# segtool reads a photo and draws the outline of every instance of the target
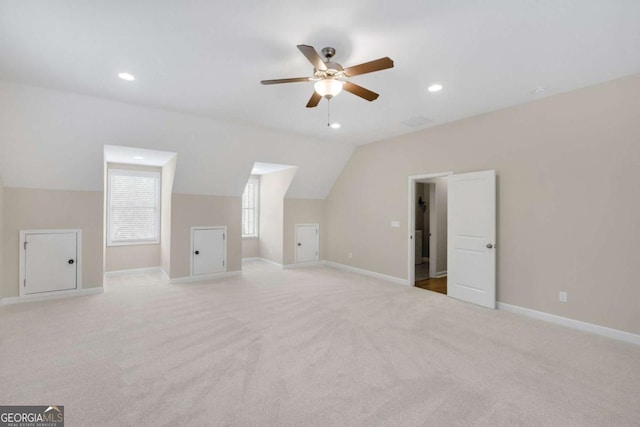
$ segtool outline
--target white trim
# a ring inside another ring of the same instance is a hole
[[[132,274],[141,274],[146,273],[161,272],[165,274],[161,267],[158,266],[156,267],[138,268],[121,270],[109,271],[104,273],[104,277],[109,277],[125,275]]]
[[[199,230],[223,230],[223,264],[224,268],[221,273],[227,272],[228,265],[227,264],[227,243],[228,239],[226,238],[228,233],[227,230],[227,226],[191,226],[190,229],[190,277],[207,277],[210,275],[201,275],[195,276],[193,270],[194,272],[194,231]],[[218,274],[217,272],[212,274]]]
[[[256,259],[272,264],[281,268],[283,267],[283,264],[278,263],[274,261],[265,258],[259,257],[253,259]]]
[[[169,281],[170,284],[179,284],[186,283],[199,282],[230,277],[236,276],[240,276],[242,273],[242,271],[238,270],[236,271],[216,273],[205,275],[195,276],[191,276],[175,278],[171,278]]]
[[[436,272],[435,278],[439,278],[446,277],[447,275],[447,270],[443,270],[445,271]]]
[[[8,297],[0,298],[0,306],[15,304],[34,302],[59,299],[72,297],[94,295],[104,293],[104,288],[100,286],[98,287],[94,287],[81,289],[57,291],[36,294],[32,294],[21,296]]]
[[[522,307],[505,303],[497,302],[497,308],[501,310],[556,324],[574,329],[599,335],[633,344],[640,345],[640,335],[585,322],[556,315]]]
[[[412,175],[408,177],[408,220],[407,224],[408,252],[408,261],[408,278],[406,282],[411,284],[415,282],[415,244],[414,240],[415,226],[415,206],[416,202],[415,198],[416,188],[416,181],[421,180],[451,176],[453,171],[444,172],[416,175]]]
[[[331,267],[345,271],[363,275],[402,285],[409,286],[409,282],[405,279],[400,278],[371,271],[338,263],[333,262],[329,261],[324,261],[323,263],[330,267]]]
[[[164,279],[168,282],[170,281],[170,277],[165,270],[161,267],[159,267],[161,275],[162,275]]]
[[[318,262],[319,258],[319,223],[304,223],[302,224],[295,224],[294,227],[294,263],[298,265],[297,256],[297,246],[298,236],[297,238],[298,231],[298,227],[302,227],[313,226],[316,228],[316,246],[315,251],[316,253],[314,262]],[[308,262],[302,262],[299,264],[304,264]]]
[[[325,262],[321,261],[311,261],[309,262],[290,264],[283,265],[283,269],[292,269],[303,268],[321,265]]]
[[[39,234],[76,233],[76,255],[75,259],[76,267],[76,289],[61,291],[51,291],[46,294],[51,294],[55,292],[63,292],[79,290],[83,288],[82,283],[82,229],[42,229],[40,230],[20,230],[19,255],[19,280],[18,284],[20,297],[37,294],[25,294],[24,282],[26,273],[25,260],[25,247],[24,243],[26,239],[26,234]]]

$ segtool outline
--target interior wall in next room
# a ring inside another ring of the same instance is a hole
[[[4,234],[3,238],[4,266],[1,296],[6,297],[19,296],[19,230],[52,229],[82,229],[82,288],[102,287],[103,281],[103,193],[99,191],[75,191],[14,188],[4,187]]]
[[[447,269],[448,243],[448,236],[447,232],[448,220],[448,182],[447,178],[439,178],[434,179],[435,185],[435,225],[437,230],[436,237],[436,249],[437,253],[436,262],[436,274],[440,276],[446,273]]]
[[[259,237],[260,245],[260,257],[274,262],[279,264],[283,264],[283,238],[284,216],[284,197],[297,171],[296,166],[282,171],[261,175],[260,186]]]
[[[204,226],[227,226],[226,242],[227,266],[228,272],[241,270],[242,255],[241,220],[241,197],[234,197],[174,193],[172,197],[171,230],[170,278],[181,278],[190,276],[191,236],[191,227]]]
[[[284,265],[295,264],[295,249],[296,245],[295,236],[295,224],[319,224],[319,260],[323,259],[323,248],[326,232],[324,228],[324,200],[312,199],[294,199],[284,198],[284,254],[283,261]]]

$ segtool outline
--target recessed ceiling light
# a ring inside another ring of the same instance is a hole
[[[332,123],[329,126],[334,129],[338,129],[342,126],[338,123],[334,123],[336,122]]]
[[[429,86],[428,89],[429,92],[437,92],[442,90],[443,88],[444,87],[440,84],[433,84]]]
[[[124,72],[122,72],[118,74],[118,77],[124,80],[131,81],[135,80],[135,76],[132,75],[132,74]]]
[[[133,156],[133,159],[139,160],[143,160],[145,158],[142,156]]]
[[[539,95],[545,93],[546,89],[545,87],[538,87],[533,90],[530,92],[534,95]]]

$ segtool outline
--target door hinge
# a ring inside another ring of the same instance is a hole
[[[314,230],[316,231],[316,234],[318,234],[318,229]]]
[[[26,251],[28,241],[27,243],[26,239],[23,244],[23,249]]]
[[[226,234],[224,232],[223,234],[223,240],[227,239],[226,238]]]
[[[23,282],[23,287],[26,287],[26,279],[24,279]]]
[[[224,259],[222,262],[222,266],[225,266],[225,262]]]

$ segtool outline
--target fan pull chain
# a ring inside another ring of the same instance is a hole
[[[328,98],[327,101],[328,108],[327,111],[327,127],[329,127],[331,126],[330,115],[330,104],[331,98]]]

